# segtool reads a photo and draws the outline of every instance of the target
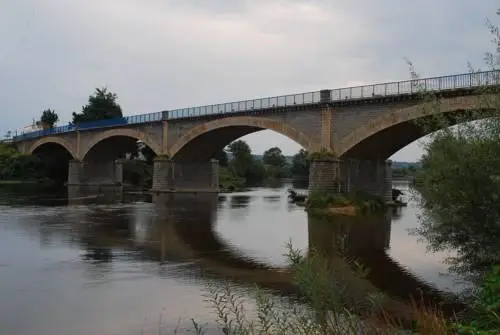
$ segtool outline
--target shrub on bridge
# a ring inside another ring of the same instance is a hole
[[[338,157],[333,152],[322,149],[321,151],[313,152],[309,155],[309,160],[317,160],[330,159],[334,159]]]

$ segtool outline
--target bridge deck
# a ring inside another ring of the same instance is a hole
[[[239,113],[259,112],[286,107],[302,107],[326,103],[335,104],[358,103],[369,100],[377,100],[391,98],[401,98],[417,95],[424,91],[447,94],[457,91],[467,91],[486,86],[496,86],[500,84],[500,71],[479,72],[394,82],[319,91],[233,102],[172,110],[103,120],[84,122],[77,125],[70,124],[49,129],[14,134],[13,141],[19,141],[51,135],[76,131],[123,126],[129,125],[182,119],[205,116],[216,117],[222,117]]]

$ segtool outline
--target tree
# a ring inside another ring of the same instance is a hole
[[[417,173],[417,184],[422,197],[422,202],[425,212],[421,219],[421,226],[415,231],[429,241],[431,249],[435,251],[451,249],[457,254],[449,259],[452,270],[475,282],[481,281],[485,273],[489,271],[494,264],[500,264],[500,209],[499,204],[500,194],[500,91],[490,86],[479,89],[478,93],[489,93],[480,96],[481,107],[478,112],[464,114],[460,121],[485,118],[481,121],[464,123],[456,127],[449,127],[449,120],[442,117],[435,117],[421,125],[433,130],[437,126],[446,128],[433,134],[429,142],[425,147],[425,153],[421,161],[421,167]],[[489,69],[496,70],[500,62],[500,35],[498,29],[489,22],[489,28],[495,38],[497,54],[488,53],[486,58]],[[424,108],[434,109],[428,112],[439,113],[439,98],[423,92],[424,97],[429,99]],[[416,72],[412,70],[413,77]]]
[[[253,156],[250,148],[247,143],[241,140],[233,142],[229,145],[229,150],[232,155],[232,159],[229,164],[230,169],[235,177],[240,177],[245,178],[247,183],[253,183],[258,182],[263,180],[265,176],[265,170],[262,162],[256,160]]]
[[[219,163],[220,166],[227,167],[228,165],[228,157],[227,152],[223,149],[221,149],[214,154],[212,158],[217,159]]]
[[[281,149],[277,147],[273,147],[264,152],[263,156],[263,160],[264,164],[269,165],[275,167],[283,168],[286,164],[286,159],[285,157],[282,153]]]
[[[292,161],[291,171],[292,175],[297,176],[308,176],[309,174],[309,166],[308,153],[305,149],[301,149],[298,153],[293,156]]]
[[[77,124],[83,122],[114,118],[123,117],[122,111],[120,106],[117,102],[117,95],[111,92],[105,87],[101,88],[96,88],[94,95],[89,96],[87,105],[83,106],[81,114],[73,112],[73,123]]]
[[[56,122],[57,123],[59,121],[59,117],[57,113],[53,110],[49,109],[47,109],[43,111],[41,117],[40,116],[40,121],[42,124],[43,125],[47,125],[49,128],[53,128]]]

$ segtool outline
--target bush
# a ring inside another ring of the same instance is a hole
[[[319,210],[324,210],[330,208],[349,206],[355,206],[357,214],[367,215],[368,214],[377,213],[385,210],[386,206],[382,198],[363,192],[354,192],[345,195],[341,195],[328,192],[310,192],[307,202],[307,209],[312,211],[313,213]]]

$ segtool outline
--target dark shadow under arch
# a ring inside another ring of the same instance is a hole
[[[157,155],[152,148],[151,148],[145,143],[134,137],[123,135],[118,135],[112,136],[103,139],[94,144],[85,154],[82,158],[83,161],[92,162],[113,161],[117,159],[125,158],[127,154],[131,154],[134,156],[138,154],[139,148],[141,146],[147,147],[149,153],[154,156]]]
[[[202,163],[208,161],[217,151],[221,150],[226,146],[239,138],[249,134],[264,130],[266,129],[250,126],[232,126],[217,129],[206,132],[196,137],[181,148],[173,157],[176,162],[185,163]]]
[[[421,117],[417,119],[397,123],[389,127],[385,128],[366,137],[340,154],[342,158],[380,159],[384,160],[388,159],[394,154],[408,145],[436,131],[443,129],[439,124],[430,128],[431,123],[436,120],[436,116],[429,116],[427,117]],[[475,114],[462,110],[456,110],[440,114],[443,122],[449,127],[466,122],[477,121],[489,117],[491,114],[485,112]]]
[[[69,162],[74,159],[73,155],[63,146],[57,143],[53,142],[48,142],[38,146],[33,150],[32,154],[36,156],[40,159],[43,164],[45,170],[44,172],[46,177],[59,183],[63,183],[67,181],[68,177]]]

